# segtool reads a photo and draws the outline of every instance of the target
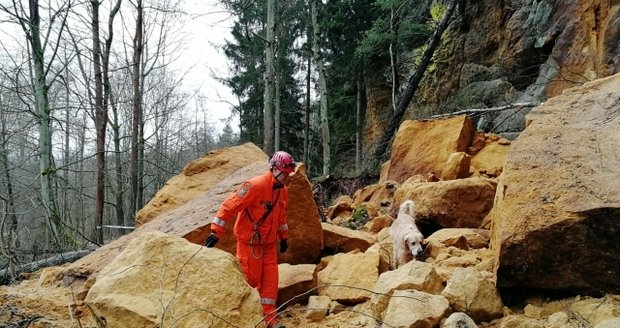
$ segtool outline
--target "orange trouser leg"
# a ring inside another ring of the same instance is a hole
[[[276,302],[278,291],[278,275],[277,252],[275,244],[263,246],[261,258],[257,258],[261,252],[255,246],[254,253],[248,244],[237,243],[237,256],[242,270],[249,284],[258,290],[261,298],[261,303],[266,323],[271,325],[276,323]]]

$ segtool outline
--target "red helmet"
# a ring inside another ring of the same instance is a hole
[[[270,166],[275,167],[282,172],[289,173],[293,172],[295,168],[295,163],[293,157],[288,153],[284,151],[276,151],[273,155],[269,162]]]

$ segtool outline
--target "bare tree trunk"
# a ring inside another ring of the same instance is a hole
[[[65,115],[64,140],[63,177],[65,184],[68,184],[70,171],[68,166],[70,165],[70,139],[72,131],[70,119],[71,115],[70,104],[70,88],[69,84],[70,78],[70,73],[68,69],[65,72]],[[68,186],[63,187],[63,216],[69,224],[75,227],[75,225],[72,219],[71,210],[71,205],[69,198]],[[65,61],[68,62],[68,59],[65,51]]]
[[[15,198],[11,173],[11,166],[9,162],[7,144],[9,141],[9,132],[6,125],[9,118],[4,115],[9,112],[7,111],[8,105],[4,101],[1,93],[0,96],[0,128],[1,126],[0,135],[0,162],[2,162],[2,169],[4,173],[6,181],[7,205],[6,210],[10,226],[8,234],[8,245],[13,245],[13,243],[17,244],[18,241],[17,236],[17,231],[18,225],[17,216],[15,213]]]
[[[397,97],[398,90],[400,86],[399,83],[398,69],[397,67],[396,44],[398,27],[395,23],[395,16],[394,9],[392,6],[390,13],[390,30],[392,35],[389,47],[390,64],[392,81],[392,109],[394,113],[396,111]]]
[[[103,107],[105,112],[106,122],[108,118],[108,110],[110,104],[115,107],[109,76],[109,60],[111,51],[111,47],[114,34],[114,30],[113,25],[115,17],[119,10],[122,2],[122,0],[118,0],[109,13],[108,26],[108,35],[105,41],[101,59],[102,63],[103,89],[104,93],[103,98]],[[119,131],[117,126],[114,132],[115,155],[115,166],[116,178],[118,189],[116,193],[116,205],[115,203],[117,220],[116,221],[118,225],[123,225],[123,201],[122,184],[118,184],[122,181],[122,176],[120,176],[120,154],[119,152],[120,144],[117,140]],[[118,229],[118,233],[122,234],[124,230],[122,229]],[[114,109],[114,115],[117,115],[116,108]],[[118,123],[118,118],[115,116],[115,122]]]
[[[309,151],[310,127],[311,105],[310,107],[311,101],[310,97],[311,87],[311,56],[312,55],[308,54],[307,65],[306,87],[305,112],[305,117],[304,140],[304,163],[309,164]]]
[[[276,54],[274,61],[275,92],[274,98],[275,102],[275,115],[274,119],[275,125],[275,141],[274,150],[276,151],[281,150],[280,137],[281,139],[281,82],[280,65],[281,59],[283,55],[283,48],[278,46],[278,43],[281,38],[282,31],[281,28],[281,24],[277,24],[275,28],[276,30],[276,37],[274,41],[274,47],[277,49]]]
[[[362,110],[363,86],[362,79],[364,74],[360,72],[357,76],[356,83],[357,92],[356,95],[356,153],[355,151],[356,156],[355,167],[357,173],[361,172],[362,154]]]
[[[17,275],[17,269],[18,263],[17,259],[10,246],[11,242],[10,239],[12,234],[8,233],[5,233],[5,228],[7,217],[9,214],[9,206],[6,199],[4,197],[0,197],[0,254],[6,263],[8,269],[2,270],[5,272],[5,276],[8,275],[10,280],[13,280]],[[8,236],[10,240],[5,240],[4,236]],[[2,279],[1,275],[0,279]]]
[[[116,186],[115,197],[116,224],[122,227],[125,223],[124,210],[124,192],[121,155],[121,146],[120,127],[118,115],[118,109],[114,101],[110,99],[112,112],[112,120],[111,124],[113,136],[114,152],[115,174],[115,182]]]
[[[274,59],[275,7],[275,0],[267,0],[267,23],[266,28],[265,69],[264,104],[263,129],[264,133],[263,138],[263,151],[268,154],[271,154],[274,150],[273,104],[274,98],[274,90],[273,92],[275,75]]]
[[[136,205],[135,210],[136,212],[142,208],[144,203],[144,146],[145,142],[144,137],[144,125],[143,121],[140,125],[139,134],[139,139],[138,150],[139,148],[138,157],[138,172],[137,176],[138,178],[136,200]],[[140,94],[143,94],[142,90]]]
[[[137,11],[136,28],[133,43],[133,48],[134,52],[132,65],[133,67],[132,75],[133,97],[132,126],[131,147],[130,170],[129,174],[130,178],[129,209],[126,220],[126,225],[134,224],[134,216],[137,209],[138,181],[138,165],[140,142],[140,127],[142,123],[142,97],[140,84],[141,78],[141,68],[143,45],[143,15],[142,0],[137,0]]]
[[[429,45],[423,55],[419,65],[414,73],[409,79],[407,87],[394,112],[390,121],[385,130],[383,135],[378,144],[374,154],[374,160],[378,163],[382,161],[386,155],[386,151],[389,143],[393,137],[395,132],[398,127],[411,100],[427,68],[431,61],[433,55],[441,40],[443,33],[447,27],[456,6],[457,0],[451,0],[442,18],[429,41]]]
[[[16,275],[14,270],[18,262],[13,250],[14,243],[18,239],[17,233],[18,223],[14,208],[15,203],[14,198],[12,179],[10,172],[11,168],[8,159],[7,153],[8,151],[6,145],[8,141],[6,125],[7,118],[0,114],[0,123],[1,127],[0,134],[0,161],[2,164],[2,168],[6,182],[6,199],[2,196],[0,200],[2,205],[0,208],[0,252],[8,266],[8,270],[12,280]],[[0,111],[6,110],[0,93]]]
[[[275,135],[274,150],[276,151],[281,150],[280,146],[281,128],[281,110],[280,87],[280,74],[276,70],[275,75],[275,94],[274,98],[275,102],[275,113],[274,117],[275,129]]]
[[[39,131],[39,151],[40,155],[39,159],[41,179],[41,193],[49,228],[54,238],[58,241],[57,239],[61,222],[56,205],[56,200],[54,194],[54,178],[56,171],[52,152],[51,109],[48,97],[48,91],[49,87],[46,81],[46,73],[44,67],[44,58],[45,60],[44,48],[41,42],[40,27],[40,20],[38,0],[29,0],[29,4],[30,12],[28,29],[30,34],[28,35],[33,66],[33,82],[35,94],[35,105]]]
[[[317,15],[316,0],[311,0],[311,11],[313,31],[313,51],[319,74],[320,109],[320,124],[322,140],[323,156],[323,176],[327,176],[330,174],[331,160],[331,140],[328,117],[328,105],[325,69],[323,61],[320,54],[319,41],[319,29]]]
[[[93,250],[81,250],[77,251],[72,251],[56,255],[49,258],[29,263],[24,264],[14,268],[14,273],[17,275],[24,272],[32,272],[42,268],[52,266],[57,266],[69,262],[73,262],[90,253]],[[0,270],[0,284],[7,283],[9,279],[4,278],[10,273],[5,270]]]
[[[84,151],[86,143],[86,125],[87,118],[85,114],[83,117],[81,130],[80,128],[79,133],[79,137],[78,152],[76,155],[76,160],[78,164],[78,168],[76,172],[77,188],[77,193],[78,197],[77,206],[78,206],[76,215],[78,224],[76,227],[77,230],[86,232],[86,228],[84,224],[86,220],[86,214],[84,196]]]
[[[105,198],[105,144],[107,120],[107,108],[104,107],[103,82],[101,58],[102,57],[99,33],[99,1],[91,1],[92,15],[91,27],[92,31],[93,53],[93,67],[95,87],[94,105],[95,115],[96,143],[96,161],[97,165],[95,209],[96,241],[99,245],[103,245],[103,222]]]

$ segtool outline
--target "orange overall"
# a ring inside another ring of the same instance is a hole
[[[245,182],[222,203],[211,226],[211,230],[221,237],[226,231],[225,224],[236,216],[236,221],[233,232],[237,240],[236,256],[249,284],[258,290],[260,296],[266,323],[270,326],[276,323],[276,302],[278,291],[277,240],[288,239],[288,228],[285,215],[287,206],[288,189],[280,184],[280,188],[274,188],[277,182],[270,171],[265,174],[251,179]],[[271,212],[264,216],[271,206]]]

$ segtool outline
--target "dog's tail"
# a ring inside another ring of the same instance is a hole
[[[415,203],[415,202],[411,200],[407,200],[400,204],[400,211],[401,213],[410,215],[411,217],[415,217],[416,208]]]

